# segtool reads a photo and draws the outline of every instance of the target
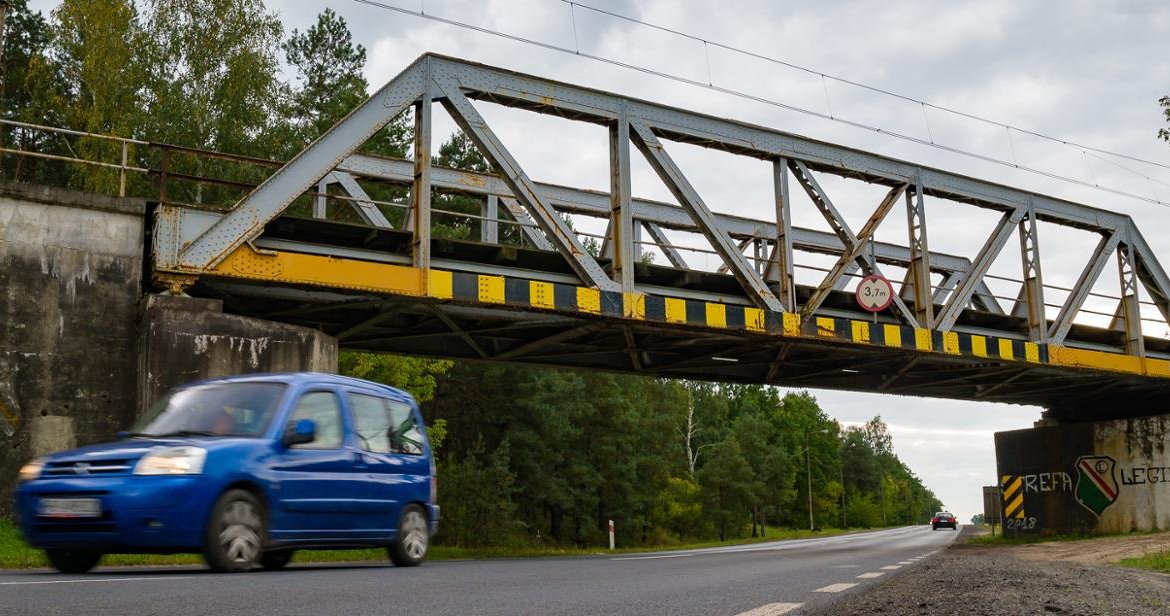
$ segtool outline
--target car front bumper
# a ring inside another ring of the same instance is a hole
[[[200,548],[210,495],[206,494],[207,486],[200,476],[126,476],[113,477],[59,477],[39,479],[23,483],[18,487],[15,497],[19,525],[29,545],[39,549],[66,548],[96,550],[106,552],[191,551]],[[41,498],[95,498],[101,501],[101,515],[97,517],[49,517],[40,514]]]

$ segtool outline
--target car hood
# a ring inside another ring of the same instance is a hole
[[[212,450],[228,447],[246,441],[254,442],[258,439],[234,437],[168,437],[164,438],[133,438],[107,443],[97,444],[47,455],[43,458],[46,463],[65,461],[82,462],[117,459],[131,461],[137,460],[152,450],[161,447],[189,445],[197,446]]]

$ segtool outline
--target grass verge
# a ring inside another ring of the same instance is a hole
[[[596,555],[695,549],[741,545],[771,541],[822,537],[855,532],[837,529],[815,532],[804,530],[768,529],[766,536],[762,537],[657,546],[645,546],[617,549],[540,546],[466,548],[439,545],[433,546],[428,556],[430,560],[513,558]],[[18,531],[11,523],[0,520],[0,569],[18,569],[48,567],[47,563],[41,551],[28,547]],[[293,562],[308,563],[349,562],[380,562],[388,559],[384,549],[366,549],[362,550],[305,550],[297,552]],[[161,566],[202,564],[201,556],[190,554],[166,555],[115,554],[104,557],[101,566]]]
[[[1118,564],[1122,566],[1127,567],[1149,570],[1165,573],[1170,573],[1170,552],[1161,552],[1134,558],[1121,559]]]

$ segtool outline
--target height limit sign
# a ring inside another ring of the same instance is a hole
[[[874,313],[887,309],[893,301],[893,287],[889,280],[882,276],[875,274],[865,277],[859,284],[855,293],[857,302],[861,308]]]

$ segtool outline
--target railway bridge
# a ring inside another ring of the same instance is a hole
[[[771,129],[451,58],[425,54],[307,148],[227,209],[189,205],[163,193],[150,210],[148,269],[154,284],[168,292],[221,300],[231,313],[314,328],[355,349],[632,372],[648,375],[944,397],[1043,406],[1052,421],[1066,422],[1161,413],[1170,390],[1170,340],[1144,333],[1143,322],[1170,327],[1170,279],[1130,216]],[[480,112],[485,103],[601,126],[608,132],[609,192],[536,182]],[[771,163],[774,189],[766,220],[713,210],[663,144],[692,144]],[[1091,233],[1097,244],[1072,288],[1055,288],[1042,280],[1040,222]],[[955,207],[982,209],[999,217],[974,259],[930,250],[927,228],[946,224]],[[436,104],[443,108],[492,165],[491,175],[444,168],[432,162],[432,117]],[[860,228],[849,225],[827,188],[826,175],[878,186],[885,192]],[[407,110],[412,112],[415,139],[412,160],[376,157],[360,151],[370,137]],[[1090,327],[1077,319],[1099,278],[1116,276],[1121,292],[1109,327]],[[631,193],[631,150],[638,150],[674,198],[674,203],[635,198]],[[871,275],[892,279],[889,309],[871,315],[852,296],[858,280]],[[987,282],[996,259],[1018,259],[1021,276],[1015,298],[997,297]],[[798,193],[815,207],[831,231],[794,227],[791,204]],[[435,234],[437,220],[461,220],[475,235],[456,239]],[[905,225],[905,244],[876,241],[875,232],[882,225]],[[477,204],[473,211],[442,209],[451,194]],[[686,250],[716,256],[718,268],[700,268]],[[606,228],[594,238],[580,228],[584,219]],[[700,240],[699,248],[678,245],[683,237]],[[817,276],[798,283],[800,268]]]

